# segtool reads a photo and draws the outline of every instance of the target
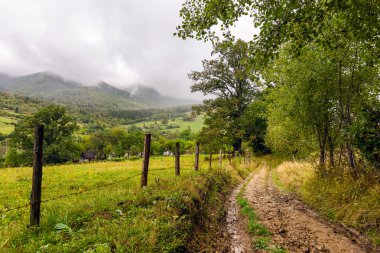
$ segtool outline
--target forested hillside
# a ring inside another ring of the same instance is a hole
[[[25,76],[13,77],[4,74],[0,74],[0,89],[18,95],[31,97],[39,99],[44,99],[62,105],[69,107],[82,109],[92,113],[103,112],[111,110],[132,110],[148,108],[162,108],[195,104],[198,102],[194,100],[179,99],[161,95],[155,89],[142,86],[134,86],[130,88],[131,91],[119,89],[105,82],[100,82],[96,85],[92,86],[86,86],[77,82],[68,80],[52,72],[41,72]]]

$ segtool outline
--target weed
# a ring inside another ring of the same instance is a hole
[[[262,238],[257,238],[254,243],[255,249],[259,249],[268,250],[269,248],[269,244],[271,241],[271,239],[266,237],[260,237]]]

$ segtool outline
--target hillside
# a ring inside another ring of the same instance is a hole
[[[12,132],[17,121],[32,113],[36,111],[47,104],[46,102],[26,97],[17,96],[13,96],[4,92],[0,92],[0,140],[5,136]]]
[[[19,95],[43,99],[59,104],[91,111],[124,110],[151,108],[160,108],[198,103],[197,101],[180,99],[164,96],[160,94],[153,88],[149,88],[141,85],[132,87],[133,93],[131,91],[119,89],[103,81],[94,86],[85,86],[79,82],[68,80],[52,72],[41,72],[24,76],[14,77],[4,74],[0,74],[0,91],[5,91]]]
[[[204,120],[202,116],[198,116],[194,118],[190,118],[189,120],[184,120],[184,118],[188,118],[189,117],[185,117],[181,116],[183,117],[175,117],[169,120],[168,120],[167,124],[163,124],[162,120],[158,121],[143,121],[136,124],[131,124],[129,125],[134,125],[145,130],[146,131],[151,132],[156,130],[166,132],[176,132],[176,131],[180,132],[188,129],[192,131],[193,132],[199,132],[202,128],[204,125]]]

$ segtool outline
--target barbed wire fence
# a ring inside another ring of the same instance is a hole
[[[138,172],[133,175],[129,176],[126,178],[109,183],[81,190],[76,192],[65,194],[64,194],[50,198],[45,200],[41,200],[40,203],[46,203],[54,201],[68,197],[84,194],[88,192],[96,190],[110,187],[118,185],[125,182],[129,181],[134,178],[141,177],[141,172]],[[22,205],[17,206],[13,207],[0,209],[0,215],[25,208],[31,207],[30,206],[30,202]],[[153,173],[158,171],[162,171],[172,169],[175,167],[164,167],[166,168],[153,169],[149,171],[149,172]],[[184,166],[188,165],[192,165],[189,163]]]
[[[36,125],[34,133],[34,156],[33,165],[32,188],[30,198],[30,202],[17,206],[0,209],[0,215],[2,215],[14,211],[30,207],[30,226],[38,226],[40,222],[41,203],[47,203],[59,200],[65,198],[85,194],[91,191],[119,185],[122,183],[141,176],[141,188],[147,187],[147,182],[148,172],[152,173],[169,169],[173,169],[173,176],[179,176],[181,167],[193,168],[196,171],[198,171],[199,165],[199,142],[196,143],[196,148],[194,162],[186,161],[181,161],[180,152],[180,146],[179,142],[176,143],[173,162],[173,166],[149,170],[150,149],[151,135],[150,133],[145,134],[144,147],[144,151],[142,161],[142,171],[129,176],[123,179],[99,185],[89,188],[57,196],[47,199],[41,199],[42,185],[42,172],[43,162],[42,158],[43,150],[43,145],[44,125]],[[210,168],[211,166],[211,160],[210,162]]]
[[[150,153],[151,134],[145,134],[144,151],[142,171],[129,176],[126,178],[108,183],[70,193],[60,195],[45,200],[41,199],[42,183],[42,162],[44,126],[42,125],[36,125],[34,133],[34,154],[33,167],[32,188],[30,202],[17,206],[0,209],[0,215],[30,207],[30,225],[32,226],[36,225],[38,226],[40,222],[41,210],[41,203],[47,203],[73,196],[81,195],[99,189],[111,187],[141,176],[141,187],[144,188],[147,186],[147,181]],[[197,172],[199,165],[199,143],[196,143],[195,163],[190,162],[180,161],[179,143],[176,143],[174,155],[174,166],[150,170],[151,173],[175,168],[174,173],[178,177],[180,173],[180,163],[183,167],[192,166],[192,164]]]

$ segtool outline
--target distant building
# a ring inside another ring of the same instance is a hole
[[[82,152],[81,157],[81,161],[84,162],[88,162],[95,161],[96,156],[96,152],[95,151],[91,151],[89,150],[85,152]]]
[[[162,155],[167,156],[171,156],[174,154],[170,151],[166,151],[162,153],[164,154]]]

